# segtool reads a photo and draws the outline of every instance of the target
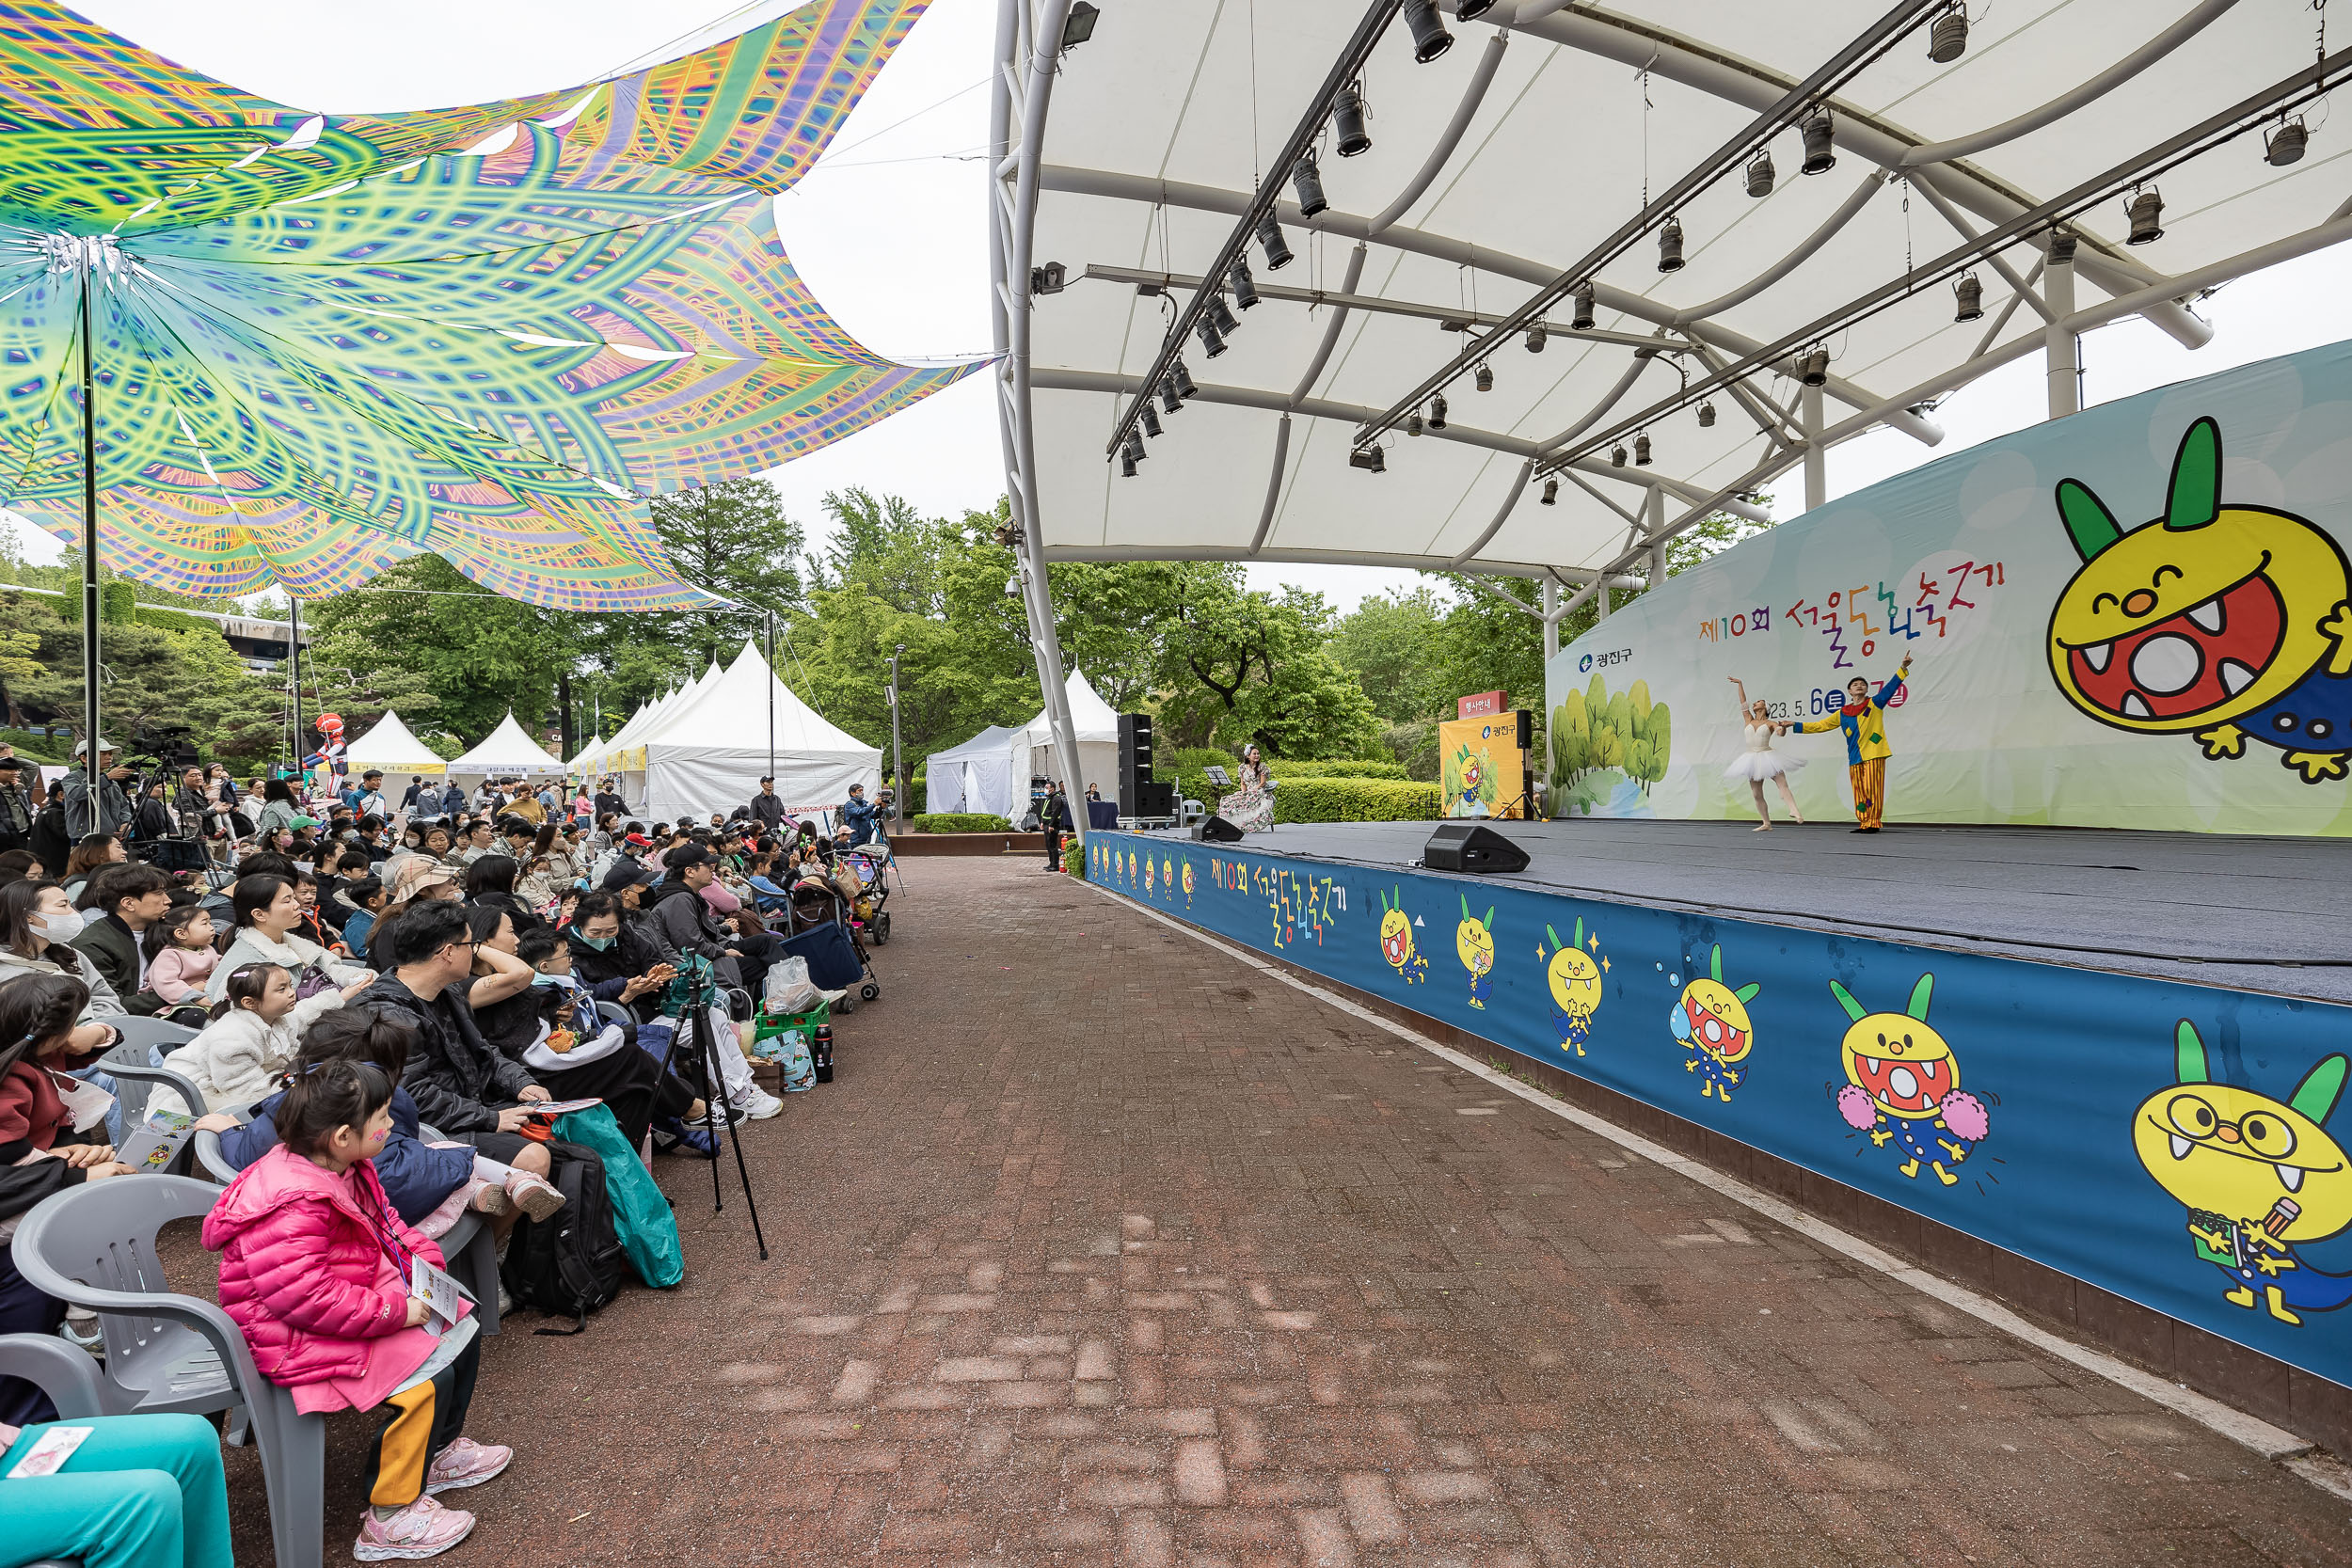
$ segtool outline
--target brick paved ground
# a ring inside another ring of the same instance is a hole
[[[757,1262],[739,1203],[714,1220],[703,1166],[660,1163],[687,1229],[688,1282],[668,1296],[632,1290],[575,1339],[531,1337],[529,1314],[489,1349],[472,1431],[524,1450],[519,1473],[459,1497],[484,1522],[452,1563],[1428,1564],[2339,1562],[2352,1560],[2352,1506],[2101,1379],[2051,1359],[1083,888],[1021,861],[918,861],[881,964],[886,997],[842,1024],[839,1080],[748,1132],[774,1259]],[[346,1560],[361,1424],[336,1425],[328,1560]],[[245,1557],[267,1560],[256,1484],[239,1517]]]

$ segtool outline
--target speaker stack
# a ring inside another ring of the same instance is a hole
[[[1118,732],[1120,751],[1118,800],[1120,816],[1142,818],[1175,817],[1175,785],[1153,780],[1152,719],[1148,713],[1128,713],[1118,717]]]

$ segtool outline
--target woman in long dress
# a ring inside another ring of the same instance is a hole
[[[1218,815],[1246,833],[1271,832],[1274,820],[1273,780],[1256,744],[1246,746],[1236,774],[1237,790],[1219,799]]]
[[[1773,736],[1791,728],[1788,721],[1772,721],[1764,701],[1750,702],[1745,696],[1743,684],[1735,676],[1730,678],[1738,695],[1746,750],[1725,768],[1726,779],[1747,782],[1760,820],[1756,832],[1771,831],[1772,826],[1764,792],[1764,782],[1770,778],[1775,784],[1792,820],[1803,826],[1789,783],[1789,774],[1804,765],[1803,759],[1787,757],[1771,749]]]

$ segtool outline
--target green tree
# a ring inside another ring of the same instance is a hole
[[[1398,588],[1388,594],[1364,598],[1355,610],[1336,621],[1324,646],[1342,666],[1355,673],[1375,713],[1390,725],[1407,724],[1451,712],[1454,693],[1444,690],[1431,655],[1449,607],[1433,585],[1425,581],[1408,592]]]

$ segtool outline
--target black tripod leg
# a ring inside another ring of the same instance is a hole
[[[706,1072],[718,1097],[716,1103],[726,1117],[727,1135],[735,1155],[747,1207],[750,1212],[760,1259],[765,1262],[769,1257],[736,1122],[727,1107],[723,1064],[717,1058],[716,1045],[707,1005],[697,1008],[696,1026],[703,1049]],[[718,1162],[712,1161],[715,1209],[719,1187]]]
[[[698,999],[694,1005],[694,1031],[707,1084],[710,1089],[709,1111],[732,1137],[735,1122],[726,1097],[724,1079],[717,1061],[707,1006]],[[723,1212],[723,1204],[715,1149],[711,1164],[714,1190],[714,1212]]]

